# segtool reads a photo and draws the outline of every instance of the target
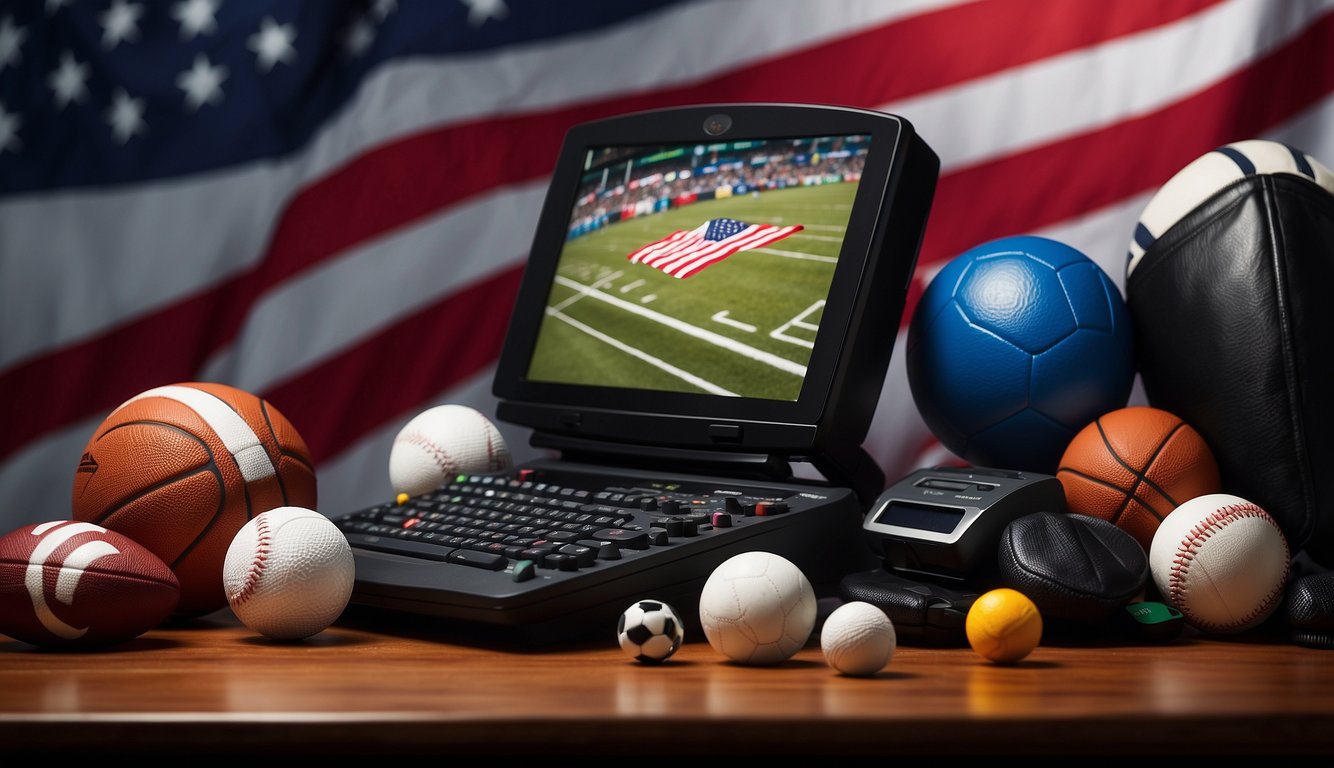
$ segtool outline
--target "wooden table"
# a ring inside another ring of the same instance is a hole
[[[729,664],[698,637],[662,666],[644,666],[623,656],[612,638],[537,648],[478,641],[465,629],[417,619],[353,617],[300,644],[260,639],[224,611],[188,625],[158,629],[116,649],[97,653],[50,652],[0,637],[0,751],[7,765],[19,754],[35,757],[186,752],[200,756],[254,753],[329,756],[411,753],[446,758],[491,752],[503,755],[802,755],[1129,754],[1334,754],[1334,652],[1296,646],[1269,632],[1229,641],[1189,635],[1165,645],[1044,644],[1017,666],[996,666],[964,648],[899,647],[889,666],[875,678],[844,678],[825,665],[816,638],[792,659],[776,667],[754,668]]]

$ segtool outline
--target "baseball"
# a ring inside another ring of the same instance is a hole
[[[324,630],[340,616],[350,600],[355,574],[354,559],[347,539],[334,523],[322,514],[306,508],[289,506],[272,509],[253,518],[240,529],[229,546],[224,562],[223,579],[228,602],[235,615],[249,628],[272,639],[295,640],[307,638]]]
[[[435,490],[458,474],[504,471],[512,468],[512,458],[505,441],[498,429],[485,415],[470,407],[458,404],[446,404],[430,408],[413,417],[399,432],[392,444],[389,459],[389,476],[394,492],[416,496]]]
[[[1266,620],[1282,602],[1290,570],[1290,553],[1286,540],[1274,518],[1258,505],[1235,495],[1219,493],[1200,496],[1182,503],[1166,516],[1153,537],[1150,552],[1150,569],[1154,583],[1165,602],[1183,614],[1185,621],[1201,631],[1217,634],[1239,633],[1257,626]]]
[[[890,619],[880,608],[867,602],[853,601],[838,606],[826,619],[821,629],[820,642],[823,655],[828,665],[843,675],[858,677],[874,675],[882,670],[891,660],[897,645],[896,631]]]

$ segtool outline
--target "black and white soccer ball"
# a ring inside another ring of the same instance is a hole
[[[621,648],[625,654],[644,664],[658,664],[669,658],[677,651],[684,639],[684,627],[676,611],[667,603],[657,600],[642,600],[633,604],[622,613],[617,626],[617,637]]]

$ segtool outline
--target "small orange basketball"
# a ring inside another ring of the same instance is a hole
[[[1171,412],[1147,406],[1131,406],[1106,413],[1080,431],[1067,446],[1056,473],[1064,489],[1068,510],[1108,520],[1132,535],[1148,552],[1161,520],[1184,501],[1221,490],[1220,472],[1214,455],[1200,433]]]
[[[117,407],[95,430],[76,469],[73,487],[73,518],[119,532],[150,550],[170,566],[180,582],[181,592],[176,615],[198,616],[227,606],[222,579],[225,554],[237,532],[252,518],[269,509],[284,506],[316,507],[316,477],[307,446],[293,425],[269,403],[254,394],[223,384],[186,382],[147,390]]]

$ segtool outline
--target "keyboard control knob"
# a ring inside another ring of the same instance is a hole
[[[577,571],[579,566],[577,559],[574,555],[557,552],[546,554],[544,565],[548,568],[557,569],[561,571]]]
[[[617,560],[621,559],[620,545],[614,541],[603,541],[589,540],[585,539],[577,542],[580,545],[591,548],[596,554],[596,560]]]
[[[617,543],[619,547],[640,550],[648,548],[650,543],[649,536],[646,532],[612,528],[597,530],[591,534],[591,538],[597,541],[608,541]]]
[[[577,567],[588,567],[594,564],[596,557],[596,552],[593,548],[576,544],[566,544],[558,550],[559,553],[569,555],[575,558]]]
[[[518,582],[522,582],[532,579],[536,574],[536,564],[531,560],[524,559],[515,561],[510,571],[513,581]]]
[[[716,528],[728,528],[732,527],[733,521],[732,514],[725,511],[719,511],[712,514],[712,525]]]

